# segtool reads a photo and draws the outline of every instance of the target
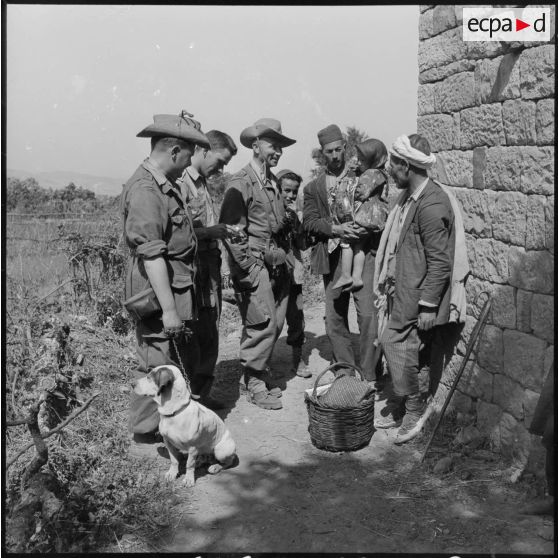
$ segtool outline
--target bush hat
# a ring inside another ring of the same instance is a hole
[[[331,124],[317,133],[317,137],[322,148],[323,147],[328,144],[338,141],[345,140],[345,138],[339,127],[335,124]]]
[[[240,141],[242,145],[248,148],[251,148],[254,140],[261,137],[266,137],[272,139],[278,143],[280,147],[286,147],[296,143],[296,141],[287,137],[282,134],[281,125],[278,120],[271,118],[261,118],[254,123],[253,125],[246,128],[240,133]]]
[[[152,137],[156,136],[167,137],[173,137],[194,143],[203,147],[210,148],[210,143],[208,139],[202,131],[200,123],[192,118],[193,115],[183,110],[179,115],[160,114],[153,116],[154,123],[149,125],[138,133],[136,137]]]

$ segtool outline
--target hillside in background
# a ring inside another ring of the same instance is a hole
[[[96,195],[103,195],[116,196],[120,194],[126,179],[119,179],[108,177],[103,177],[66,171],[38,172],[34,173],[16,169],[6,169],[7,178],[15,178],[19,180],[23,180],[27,178],[34,178],[42,188],[62,189],[66,187],[69,183],[73,183],[77,186],[91,191]]]

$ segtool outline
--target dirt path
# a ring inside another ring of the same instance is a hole
[[[158,543],[159,548],[171,552],[451,552],[508,552],[542,554],[552,554],[552,524],[548,519],[514,515],[514,511],[526,496],[515,486],[505,485],[495,477],[501,464],[494,462],[464,461],[441,477],[430,472],[431,466],[418,467],[417,462],[424,439],[399,447],[392,443],[396,430],[375,432],[369,447],[350,453],[330,453],[318,450],[309,442],[307,413],[302,392],[312,386],[317,374],[327,366],[330,356],[329,342],[325,335],[322,308],[313,308],[306,312],[310,366],[314,374],[312,379],[291,378],[288,372],[291,353],[284,336],[278,342],[272,363],[276,376],[283,376],[283,411],[264,411],[247,402],[245,395],[239,393],[240,372],[237,357],[240,331],[235,331],[224,340],[218,367],[218,382],[213,393],[236,400],[233,409],[221,413],[237,442],[240,465],[213,477],[199,471],[195,489],[185,489],[177,479],[177,493],[183,501],[176,505],[177,529]],[[350,315],[351,331],[357,331],[355,316]],[[463,469],[471,475],[468,480],[461,480]]]

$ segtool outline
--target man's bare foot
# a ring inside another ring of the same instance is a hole
[[[352,283],[351,290],[352,292],[360,290],[363,286],[363,282],[361,278],[357,278],[353,277],[352,279]]]

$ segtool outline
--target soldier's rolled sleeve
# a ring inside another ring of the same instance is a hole
[[[160,198],[152,186],[136,188],[130,193],[125,231],[128,242],[136,248],[136,253],[139,257],[149,259],[167,254],[167,245],[163,238],[163,234],[168,218]]]

